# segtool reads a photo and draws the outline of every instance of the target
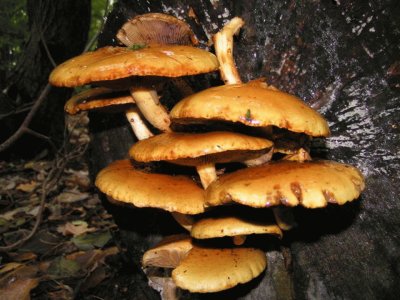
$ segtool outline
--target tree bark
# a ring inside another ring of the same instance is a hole
[[[87,40],[90,22],[90,0],[76,1],[27,0],[27,11],[30,31],[29,38],[25,45],[23,54],[14,71],[2,86],[2,90],[6,90],[6,97],[17,107],[34,101],[48,82],[48,75],[54,67],[53,63],[58,64],[78,54],[83,50]],[[52,90],[44,104],[34,119],[31,128],[50,137],[56,142],[60,142],[63,138],[64,125],[63,108],[65,101],[71,94],[72,89],[58,89]],[[49,146],[36,138],[25,136],[3,155],[34,155],[45,146]],[[1,131],[0,140],[4,140],[14,132],[22,121],[26,114],[20,114],[7,118],[1,122],[3,130]]]
[[[366,178],[367,187],[358,202],[340,207],[330,206],[325,209],[312,210],[296,209],[295,216],[299,226],[284,237],[281,247],[273,242],[266,251],[269,258],[268,270],[256,281],[217,295],[186,295],[187,298],[242,299],[398,299],[400,295],[400,234],[398,188],[400,161],[398,153],[400,112],[399,63],[400,34],[399,5],[394,1],[261,1],[256,0],[242,1],[135,1],[119,0],[108,18],[107,26],[99,39],[100,45],[116,44],[115,33],[125,20],[135,15],[149,12],[165,12],[186,20],[192,27],[203,47],[225,22],[235,16],[241,16],[246,23],[240,34],[235,40],[234,55],[243,82],[265,76],[268,82],[283,90],[299,96],[325,116],[330,124],[332,136],[326,139],[313,139],[312,157],[330,159],[355,165],[362,171]],[[93,130],[92,165],[94,173],[115,159],[127,157],[127,150],[134,141],[124,121],[115,122],[116,116],[97,116],[90,121]],[[152,235],[140,234],[132,227],[124,232],[131,249],[136,253],[135,260],[163,234],[164,223],[151,225]],[[212,85],[223,84],[214,75],[186,79],[195,91]],[[175,89],[165,90],[163,102],[171,103],[178,102],[180,94]],[[119,217],[120,213],[113,207],[114,218],[126,220],[129,216]]]

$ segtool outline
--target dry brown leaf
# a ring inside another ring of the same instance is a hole
[[[18,190],[28,193],[33,192],[38,186],[39,185],[38,182],[31,180],[30,182],[24,183],[19,184],[16,188]]]
[[[72,192],[64,192],[58,195],[54,200],[60,203],[72,203],[84,200],[88,198],[89,196],[89,194],[87,193],[83,193],[76,191]]]
[[[36,278],[27,278],[25,279],[18,279],[14,281],[10,281],[6,286],[0,289],[0,291],[1,299],[14,300],[29,300],[30,298],[30,291],[36,287],[40,281]]]
[[[58,226],[57,231],[66,236],[71,235],[75,236],[88,232],[92,232],[96,230],[96,228],[92,227],[88,227],[88,223],[84,221],[75,221],[71,222],[68,222],[62,225]]]
[[[10,263],[8,263],[4,265],[0,268],[0,276],[6,273],[16,269],[22,266],[23,266],[23,264],[12,262]]]
[[[21,253],[9,253],[10,259],[11,257],[13,261],[20,262],[31,260],[33,260],[37,258],[37,256],[35,253],[31,252],[25,252]]]

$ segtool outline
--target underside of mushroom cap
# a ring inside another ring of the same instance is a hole
[[[81,111],[84,111],[117,105],[130,104],[135,103],[132,97],[128,91],[124,92],[116,92],[112,90],[107,88],[100,87],[90,89],[77,94],[70,98],[66,103],[64,107],[65,111],[70,114],[75,114]]]
[[[280,205],[292,206],[301,205],[308,208],[317,208],[324,207],[329,203],[342,204],[357,199],[364,188],[364,179],[361,173],[353,166],[330,161],[308,161],[304,162],[288,161],[276,161],[261,166],[251,167],[223,175],[209,186],[206,192],[206,200],[209,205],[219,205],[233,201],[245,205],[256,207],[266,207]]]
[[[174,268],[178,266],[182,260],[193,247],[192,240],[190,236],[181,234],[166,237],[158,244],[145,252],[142,259],[142,266],[145,267],[151,266],[153,267],[170,268]]]
[[[129,47],[135,45],[167,44],[188,45],[192,44],[197,45],[198,41],[191,29],[185,22],[173,16],[160,13],[149,13],[136,16],[125,23],[118,32],[116,36],[120,42]]]
[[[170,114],[172,121],[178,123],[188,123],[198,119],[211,120],[221,120],[233,122],[239,122],[249,126],[259,127],[263,127],[272,125],[280,128],[284,128],[294,132],[303,133],[312,136],[328,136],[330,133],[328,125],[325,119],[318,113],[297,97],[275,89],[269,88],[264,82],[252,82],[245,84],[234,84],[215,87],[207,89],[186,98],[177,103],[171,111]]]
[[[263,272],[267,265],[267,261],[265,253],[260,250],[252,248],[227,248],[221,249],[207,248],[203,248],[195,246],[182,261],[178,267],[172,271],[172,277],[177,286],[183,289],[189,290],[191,292],[204,293],[217,292],[231,288],[241,283],[246,283],[259,275]]]
[[[244,160],[265,154],[273,145],[272,141],[262,138],[254,137],[232,132],[215,131],[206,133],[164,133],[139,142],[132,146],[130,150],[130,155],[134,160],[142,162],[157,161],[166,160],[185,165],[195,165],[207,163],[218,163]]]
[[[162,174],[147,173],[142,171],[136,170],[132,165],[129,160],[121,160],[112,163],[98,173],[95,183],[99,190],[115,200],[119,202],[128,203],[138,207],[150,207],[162,209],[171,212],[177,212],[185,214],[196,214],[204,212],[204,190],[202,189],[189,178],[184,176],[174,176]]]
[[[126,47],[114,47],[110,46],[104,47],[92,52],[88,52],[68,60],[55,68],[50,75],[49,81],[53,86],[68,87],[74,87],[96,82],[119,79],[134,76],[155,76],[176,77],[199,74],[214,71],[218,69],[218,62],[214,54],[204,50],[189,46],[167,45],[145,48],[137,50],[133,50]]]

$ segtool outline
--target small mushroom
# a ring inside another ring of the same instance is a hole
[[[125,109],[125,115],[134,133],[138,140],[145,139],[153,135],[144,122],[138,109],[134,104],[135,102],[129,92],[122,92],[103,87],[98,87],[87,90],[77,94],[70,98],[66,103],[64,107],[66,112],[73,115],[81,111],[85,111],[113,106],[117,106],[131,104],[130,107]]]
[[[259,249],[249,248],[227,248],[219,249],[194,246],[189,252],[187,256],[182,260],[178,267],[172,271],[172,277],[175,283],[179,288],[188,290],[194,293],[207,293],[216,292],[228,289],[240,284],[248,282],[262,273],[265,269],[267,265],[267,259],[265,253]]]
[[[239,74],[236,68],[235,63],[233,57],[233,36],[238,33],[240,29],[244,24],[243,18],[235,17],[227,23],[213,38],[215,50],[218,60],[220,63],[220,71],[221,77],[226,84],[236,84],[242,82]]]
[[[215,208],[215,210],[210,211],[209,215],[202,217],[193,224],[190,232],[192,237],[198,239],[208,239],[228,236],[233,238],[234,245],[243,245],[247,235],[256,234],[268,234],[282,237],[282,231],[276,224],[270,210],[249,208],[235,205],[230,206],[222,206]]]
[[[160,276],[154,269],[162,268],[167,269],[172,269],[177,267],[181,261],[193,247],[191,238],[186,235],[181,234],[166,237],[158,244],[145,252],[142,259],[142,267],[149,280],[149,285],[153,288],[159,291],[163,300],[172,300],[179,299],[176,285],[170,276]]]
[[[182,234],[165,237],[160,243],[145,252],[142,258],[142,267],[148,267],[175,268],[179,265],[181,261],[193,247],[192,240],[189,235]]]
[[[307,161],[303,162],[289,161],[276,161],[255,167],[251,167],[227,174],[221,176],[209,186],[206,192],[206,204],[213,206],[231,202],[236,202],[241,204],[259,208],[280,205],[292,206],[301,205],[307,208],[317,208],[324,207],[329,203],[335,203],[341,205],[358,198],[365,185],[363,176],[355,167],[345,164],[329,161]]]
[[[136,16],[125,23],[118,32],[116,36],[120,42],[128,47],[139,45],[166,44],[191,45],[189,44],[198,45],[198,40],[190,28],[187,23],[170,15],[159,13],[149,13]]]
[[[198,133],[165,133],[157,135],[145,140],[140,141],[132,146],[129,153],[133,159],[140,162],[161,161],[167,161],[172,163],[191,166],[195,166],[199,175],[204,188],[216,179],[215,163],[234,162],[239,162],[248,159],[258,157],[269,151],[273,144],[267,139],[249,136],[237,133],[217,131],[218,132]]]

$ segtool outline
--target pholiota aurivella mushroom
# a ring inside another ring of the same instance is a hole
[[[130,204],[136,207],[146,207],[162,209],[171,213],[178,223],[185,227],[185,216],[198,214],[205,211],[205,205],[204,190],[197,185],[194,181],[185,176],[175,176],[164,174],[149,173],[135,168],[129,160],[119,160],[110,164],[98,173],[96,179],[95,184],[100,191],[107,195],[112,202]]]
[[[169,131],[170,121],[168,114],[159,101],[158,95],[155,86],[162,77],[174,78],[211,72],[218,69],[218,61],[212,53],[189,45],[195,44],[197,40],[186,23],[174,17],[162,14],[147,14],[138,16],[124,24],[118,35],[122,42],[130,47],[114,47],[108,46],[75,57],[56,67],[50,75],[49,81],[52,85],[66,87],[74,87],[89,84],[112,87],[114,89],[128,89],[140,111],[151,124],[162,131]],[[143,31],[143,35],[137,34],[138,30]]]
[[[225,203],[234,202],[258,208],[269,207],[278,205],[293,206],[301,205],[307,208],[319,208],[324,207],[331,203],[342,205],[358,198],[365,185],[363,175],[354,167],[346,164],[330,161],[306,161],[302,162],[281,160],[254,167],[251,167],[227,174],[221,176],[209,186],[206,192],[206,200],[208,205],[220,205]]]
[[[241,245],[245,242],[246,236],[254,234],[267,234],[281,238],[283,235],[282,231],[279,226],[275,223],[274,217],[270,209],[257,209],[240,205],[231,205],[227,206],[219,206],[200,216],[193,224],[190,231],[191,236],[196,239],[211,239],[223,237],[232,237],[234,245]]]
[[[153,135],[143,120],[139,110],[135,105],[135,101],[134,100],[128,91],[117,91],[104,87],[97,87],[86,90],[75,95],[68,100],[65,105],[64,108],[66,112],[72,115],[76,114],[82,111],[96,110],[119,111],[120,106],[123,109],[127,119],[134,133],[138,140],[145,139]]]
[[[271,141],[263,138],[254,137],[232,132],[214,131],[215,132],[197,133],[181,133],[173,132],[160,134],[134,144],[129,151],[131,158],[139,162],[166,161],[177,164],[191,166],[195,166],[199,175],[204,189],[217,178],[215,166],[216,163],[233,162],[239,162],[258,157],[269,151],[273,144]]]

